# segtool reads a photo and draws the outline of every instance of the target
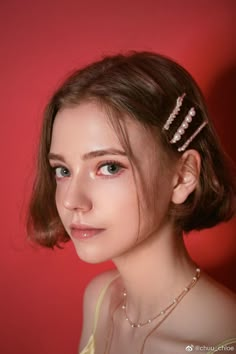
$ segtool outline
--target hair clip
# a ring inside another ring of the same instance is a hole
[[[194,139],[200,132],[205,126],[207,123],[205,120],[197,129],[190,137],[182,146],[178,148],[179,153],[180,152],[184,151],[187,147]]]
[[[192,119],[196,114],[196,112],[193,106],[189,111],[187,115],[184,119],[180,126],[179,126],[170,142],[172,144],[176,143],[177,141],[181,140],[182,136],[185,132],[188,127],[189,127],[189,123],[193,122],[192,121]]]
[[[178,97],[176,103],[176,104],[173,110],[167,120],[163,128],[165,130],[169,130],[169,128],[175,119],[179,112],[183,102],[184,96],[185,98],[186,93],[183,93],[183,95]]]

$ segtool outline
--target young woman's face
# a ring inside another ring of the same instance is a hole
[[[154,174],[156,178],[157,194],[156,198],[157,209],[155,215],[155,226],[150,221],[150,208],[140,192],[141,214],[139,219],[139,214],[136,183],[140,184],[138,178],[135,184],[131,165],[120,142],[105,113],[97,104],[89,102],[81,104],[72,108],[65,108],[58,113],[54,123],[49,157],[50,163],[55,172],[56,186],[56,203],[59,215],[66,230],[73,242],[79,257],[85,261],[95,263],[113,259],[131,250],[141,241],[147,238],[165,219],[172,192],[170,174],[165,173],[158,167],[161,157],[157,155],[157,165],[153,165],[154,144],[145,130],[136,122],[130,119],[126,119],[126,126],[132,151],[139,165],[146,184],[154,183]]]

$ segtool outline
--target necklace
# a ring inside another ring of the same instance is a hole
[[[196,272],[190,283],[188,284],[178,296],[174,298],[172,302],[165,308],[158,313],[158,314],[144,322],[134,323],[129,317],[127,313],[127,294],[126,290],[124,290],[123,295],[123,301],[122,310],[124,311],[125,319],[132,328],[139,328],[152,323],[157,318],[166,314],[168,310],[169,310],[173,307],[175,307],[186,294],[196,283],[198,280],[200,276],[200,269],[196,267]]]

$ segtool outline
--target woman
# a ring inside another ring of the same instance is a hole
[[[41,138],[38,162],[38,170],[31,201],[28,225],[29,233],[36,242],[47,247],[53,247],[71,239],[80,258],[86,262],[97,263],[112,259],[117,269],[97,276],[87,287],[84,298],[84,320],[79,352],[83,354],[88,353],[146,353],[179,353],[204,350],[210,353],[215,350],[218,343],[220,349],[227,350],[226,345],[236,345],[235,307],[235,295],[199,270],[188,255],[183,242],[183,232],[211,227],[229,219],[235,214],[235,186],[230,177],[221,147],[208,116],[201,92],[192,78],[180,65],[163,56],[146,52],[133,52],[126,55],[107,57],[76,72],[68,78],[52,97],[46,109]]]

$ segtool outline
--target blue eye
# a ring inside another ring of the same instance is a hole
[[[70,173],[68,169],[62,166],[60,167],[55,167],[54,170],[55,175],[57,179],[59,179],[67,177],[71,176],[70,175]]]
[[[123,167],[122,165],[116,162],[110,161],[112,162],[106,162],[102,164],[99,168],[100,173],[99,174],[107,176],[115,175],[118,174]]]

